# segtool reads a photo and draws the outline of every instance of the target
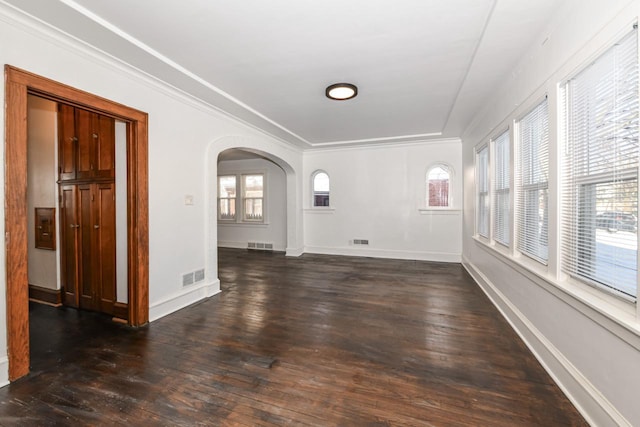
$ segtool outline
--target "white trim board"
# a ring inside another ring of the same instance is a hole
[[[213,296],[221,292],[219,279],[208,284],[194,285],[183,289],[167,297],[160,301],[150,304],[149,311],[149,320],[152,322],[206,298]]]
[[[305,246],[304,251],[306,253],[330,255],[355,256],[391,259],[413,260],[439,262],[457,263],[461,263],[461,254],[453,253],[439,252],[412,251],[387,249],[367,248],[335,247]]]
[[[0,357],[0,388],[6,386],[10,384],[8,371],[9,373],[9,361],[7,356],[3,356],[5,357]]]
[[[223,241],[219,240],[217,246],[220,248],[244,249],[248,249],[248,241]],[[280,245],[274,244],[273,249],[274,252],[285,252],[286,248]],[[258,242],[263,243],[263,240],[255,240]]]
[[[462,264],[466,270],[522,340],[551,377],[590,425],[597,426],[632,426],[619,412],[581,372],[539,331],[499,290],[480,270],[465,257],[463,257]]]

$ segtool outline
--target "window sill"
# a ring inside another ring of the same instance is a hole
[[[462,214],[460,209],[445,208],[438,208],[432,207],[434,208],[422,208],[418,209],[419,213],[422,215],[458,215]]]
[[[312,208],[307,208],[303,210],[305,213],[324,214],[333,214],[335,211],[335,209],[331,207],[314,207]]]
[[[625,301],[598,289],[572,278],[558,280],[550,276],[546,266],[524,256],[515,257],[496,247],[491,243],[474,236],[473,238],[479,247],[525,276],[538,285],[611,332],[638,350],[640,350],[640,323],[636,317],[636,303]]]
[[[240,222],[224,221],[218,220],[217,226],[230,227],[263,227],[265,228],[269,226],[269,222]]]

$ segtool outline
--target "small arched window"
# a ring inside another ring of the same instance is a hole
[[[326,172],[319,170],[314,173],[312,177],[313,207],[326,207],[330,206],[329,202],[330,198],[330,183],[329,176]]]
[[[451,170],[447,165],[441,164],[437,164],[428,169],[426,177],[427,197],[427,207],[450,207]]]

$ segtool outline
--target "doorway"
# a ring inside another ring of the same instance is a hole
[[[29,94],[92,111],[126,123],[127,144],[126,151],[127,257],[128,307],[128,325],[141,326],[148,322],[149,305],[148,298],[148,117],[145,113],[11,66],[5,65],[5,95],[6,99],[5,122],[5,217],[7,316],[7,334],[9,369],[9,379],[12,381],[29,373],[29,314],[28,291],[27,198],[27,99]]]

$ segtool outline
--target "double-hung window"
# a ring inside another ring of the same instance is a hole
[[[489,196],[489,150],[487,145],[478,150],[476,154],[477,188],[477,199],[476,230],[478,235],[488,238],[489,236],[490,201]]]
[[[495,241],[504,245],[508,246],[510,241],[510,146],[509,132],[505,131],[493,140],[494,165],[493,188],[493,203],[494,207],[493,212],[493,237]]]
[[[234,175],[218,176],[218,220],[236,220],[236,203],[237,191],[236,176]]]
[[[634,30],[563,85],[565,137],[563,168],[562,248],[563,256],[562,269],[568,274],[582,281],[635,301],[637,294],[637,259],[638,173],[639,159],[638,128],[639,106],[637,30]]]
[[[241,175],[224,175],[218,176],[218,220],[226,222],[264,222],[264,174],[251,174]]]
[[[516,198],[517,214],[517,248],[521,253],[546,265],[548,258],[548,197],[549,175],[549,124],[548,103],[546,98],[518,122],[518,165]]]
[[[264,183],[264,174],[251,174],[249,175],[242,175],[242,188],[243,210],[243,220],[248,221],[263,222]]]

